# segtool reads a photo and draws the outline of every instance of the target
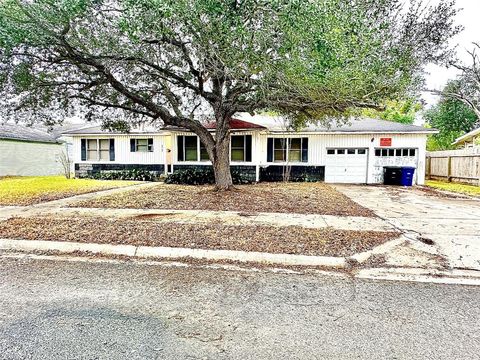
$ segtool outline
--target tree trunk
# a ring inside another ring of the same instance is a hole
[[[215,154],[213,162],[212,160],[215,178],[215,183],[217,190],[228,190],[233,187],[233,183],[230,168],[230,137],[228,133],[227,135],[222,137],[218,137],[215,142]]]
[[[216,117],[217,119],[217,124],[216,131],[214,136],[208,132],[208,130],[201,126],[192,127],[189,129],[197,134],[204,145],[208,153],[213,166],[216,189],[219,190],[228,190],[233,187],[233,183],[230,168],[230,137],[229,124],[228,120],[221,115]]]

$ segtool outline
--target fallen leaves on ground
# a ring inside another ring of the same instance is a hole
[[[322,183],[261,183],[259,184],[237,186],[233,191],[214,191],[213,186],[187,186],[162,184],[152,188],[131,191],[123,193],[100,197],[96,199],[75,203],[71,207],[118,208],[163,209],[190,210],[235,211],[247,213],[258,212],[292,213],[307,214],[317,214],[347,216],[358,216],[375,217],[374,213],[356,203],[349,198],[332,187]]]
[[[399,233],[389,232],[357,231],[336,230],[332,228],[312,229],[297,226],[277,227],[272,226],[226,225],[218,222],[203,224],[184,224],[172,222],[168,223],[145,220],[106,219],[91,217],[65,218],[41,216],[28,218],[13,218],[0,223],[0,238],[7,238],[37,240],[86,242],[108,244],[122,244],[152,246],[185,247],[191,248],[233,250],[312,255],[347,256],[370,249],[398,237]]]

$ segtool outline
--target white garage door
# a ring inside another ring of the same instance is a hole
[[[362,148],[337,148],[335,149],[327,149],[325,173],[325,182],[330,183],[367,183],[367,173],[368,149]]]

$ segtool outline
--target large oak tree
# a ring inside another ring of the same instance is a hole
[[[229,166],[229,121],[235,113],[272,110],[300,123],[307,121],[324,121],[334,116],[347,114],[354,108],[374,108],[388,100],[411,96],[421,84],[423,64],[440,61],[449,55],[446,41],[459,30],[452,23],[456,13],[454,1],[443,0],[436,6],[426,6],[421,0],[412,0],[406,6],[404,0],[61,0],[0,0],[0,97],[2,118],[29,121],[55,122],[78,113],[89,119],[102,120],[106,126],[131,125],[141,121],[184,127],[197,134],[205,146],[213,165],[218,189],[228,189],[232,183]],[[217,122],[214,135],[204,127],[205,121]]]

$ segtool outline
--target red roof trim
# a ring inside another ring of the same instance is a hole
[[[230,127],[232,130],[251,129],[266,129],[266,127],[256,124],[238,119],[231,118],[230,123]],[[210,122],[204,126],[208,129],[215,129],[215,122]]]

